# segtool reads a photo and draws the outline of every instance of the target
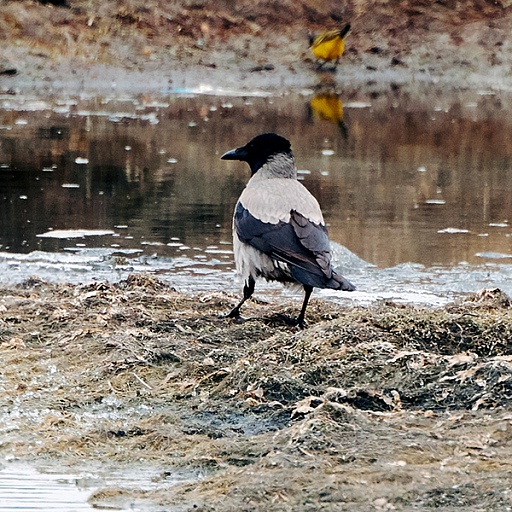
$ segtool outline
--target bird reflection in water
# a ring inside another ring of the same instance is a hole
[[[308,118],[310,122],[321,121],[325,121],[333,123],[338,126],[344,139],[348,137],[348,128],[344,121],[343,103],[339,95],[335,92],[324,87],[321,87],[319,91],[312,98],[308,106]]]

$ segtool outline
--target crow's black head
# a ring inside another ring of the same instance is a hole
[[[251,168],[252,174],[256,173],[273,155],[284,154],[292,158],[291,146],[289,141],[285,138],[274,133],[264,133],[255,137],[244,146],[227,152],[221,156],[221,159],[228,160],[238,160],[247,162]]]

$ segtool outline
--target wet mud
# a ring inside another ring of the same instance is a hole
[[[367,307],[346,307],[313,299],[307,329],[290,328],[279,316],[296,314],[299,302],[253,300],[246,306],[244,323],[220,318],[238,298],[224,293],[186,296],[152,277],[140,274],[115,284],[99,283],[80,286],[49,284],[34,278],[18,286],[2,289],[0,305],[1,408],[2,412],[1,453],[7,459],[42,461],[77,471],[93,472],[100,462],[120,468],[161,468],[152,487],[112,485],[97,489],[88,501],[95,506],[144,507],[148,510],[425,510],[508,510],[510,506],[512,365],[510,300],[497,289],[489,289],[439,310],[380,302]]]

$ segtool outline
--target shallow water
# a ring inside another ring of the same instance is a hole
[[[39,470],[27,464],[14,461],[5,463],[0,469],[0,512],[47,512],[51,511],[72,512],[82,512],[96,510],[103,507],[92,507],[88,502],[93,491],[109,485],[129,489],[147,490],[168,487],[181,483],[201,479],[201,474],[195,471],[184,472],[180,474],[168,468],[132,463],[129,468],[110,467],[104,464],[95,468],[91,466],[86,470],[70,472],[64,468],[57,472],[55,467],[43,467]],[[146,503],[138,503],[131,502],[129,506],[120,502],[119,507],[112,505],[112,499],[108,506],[108,510],[124,510],[141,511],[155,509]]]
[[[395,93],[363,99],[355,93],[340,95],[311,92],[282,96],[223,96],[180,93],[157,98],[54,99],[43,101],[13,96],[0,99],[0,281],[13,284],[34,275],[53,281],[86,282],[95,279],[117,280],[134,271],[150,271],[184,291],[240,290],[240,283],[235,279],[231,250],[231,215],[237,198],[250,174],[244,163],[220,161],[220,155],[263,131],[276,131],[291,139],[301,179],[320,201],[336,251],[335,261],[359,289],[355,294],[317,293],[321,296],[366,302],[377,298],[441,304],[459,294],[473,292],[485,286],[499,286],[511,294],[511,271],[512,134],[510,97],[485,91],[448,96],[427,92],[418,99]],[[281,287],[262,285],[263,289],[275,294]]]
[[[17,464],[13,466],[9,464],[0,469],[0,512],[21,511],[25,512],[52,511],[72,512],[93,511],[93,507],[87,504],[87,500],[91,491],[87,489],[81,489],[70,475],[49,474],[43,474],[28,465]]]

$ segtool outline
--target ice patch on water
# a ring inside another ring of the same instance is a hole
[[[236,274],[230,251],[211,246],[198,254],[179,253],[172,257],[144,253],[142,249],[100,248],[69,247],[60,252],[35,251],[28,254],[19,254],[0,252],[0,284],[5,285],[19,284],[34,276],[49,282],[66,282],[72,284],[83,284],[98,281],[119,282],[134,273],[149,273],[183,293],[194,294],[223,291],[239,297],[243,287],[242,279]],[[482,253],[495,261],[480,265],[471,265],[463,262],[453,266],[438,266],[426,267],[420,264],[408,263],[388,268],[379,268],[370,264],[339,244],[332,243],[333,264],[338,271],[356,286],[356,292],[345,292],[315,289],[314,296],[344,304],[368,304],[383,300],[396,302],[439,307],[486,287],[498,287],[505,293],[512,296],[512,265],[503,262],[512,255],[504,254]],[[301,287],[290,289],[278,283],[269,283],[259,278],[256,288],[256,295],[271,297],[293,295],[297,300],[302,301]]]
[[[89,236],[101,236],[112,235],[116,233],[111,230],[100,230],[72,229],[69,230],[52,230],[41,234],[37,234],[36,236],[42,238],[68,239],[75,238],[81,238]]]
[[[353,102],[349,102],[344,104],[344,108],[359,108],[357,109],[364,108],[369,108],[373,105],[371,103],[365,102],[359,102],[355,101]]]
[[[457,234],[469,233],[469,230],[465,229],[455,228],[449,227],[437,231],[437,233]]]
[[[175,94],[186,95],[209,95],[218,96],[241,97],[269,97],[273,94],[267,91],[255,90],[251,90],[253,91],[218,87],[208,84],[203,83],[195,87],[187,88],[180,88],[172,89],[168,92]]]
[[[505,259],[512,258],[512,254],[511,254],[496,252],[488,251],[490,252],[480,252],[475,254],[477,257],[489,259]]]

